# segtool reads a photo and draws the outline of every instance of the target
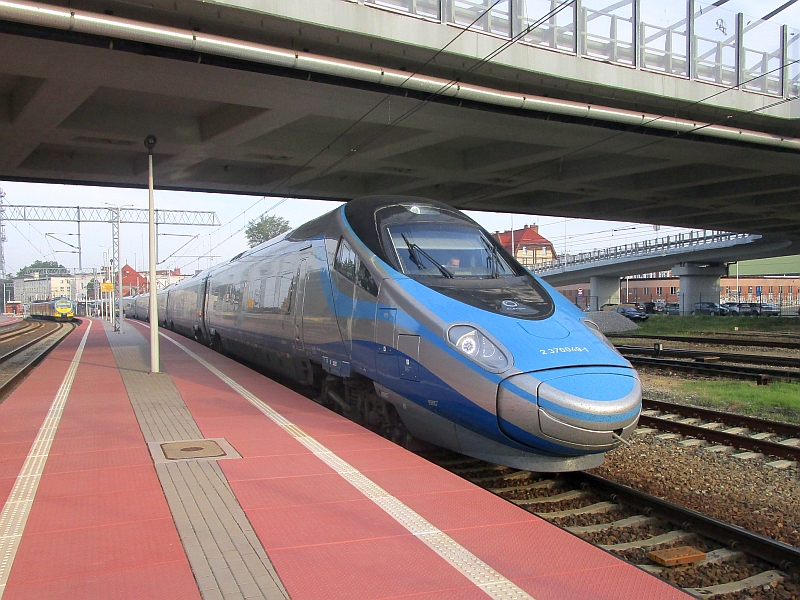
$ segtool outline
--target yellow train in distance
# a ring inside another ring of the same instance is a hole
[[[29,313],[32,318],[51,319],[58,321],[72,321],[75,316],[75,310],[74,303],[68,298],[63,297],[53,300],[32,302],[29,307]]]

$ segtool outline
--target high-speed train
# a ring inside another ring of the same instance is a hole
[[[159,293],[158,321],[173,330],[286,377],[318,387],[320,403],[402,444],[417,439],[488,461],[540,472],[569,471],[601,465],[604,453],[622,443],[636,427],[641,409],[641,385],[637,374],[591,321],[556,291],[522,267],[491,235],[462,213],[442,203],[414,197],[377,196],[355,200]],[[135,298],[131,316],[148,319],[147,295]]]

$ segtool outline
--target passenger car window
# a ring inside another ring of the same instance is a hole
[[[344,239],[341,239],[334,264],[334,269],[343,275],[352,282],[356,283],[356,255]]]

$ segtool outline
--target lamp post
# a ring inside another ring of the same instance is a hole
[[[155,135],[149,135],[144,139],[144,144],[148,151],[149,218],[149,268],[150,288],[149,303],[150,325],[151,369],[151,373],[160,373],[160,354],[158,332],[158,313],[156,267],[156,239],[154,206],[153,150],[157,142]]]

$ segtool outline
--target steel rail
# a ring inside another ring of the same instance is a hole
[[[58,327],[49,331],[18,347],[0,356],[0,364],[4,363],[8,359],[16,355],[40,341],[56,333],[63,328],[63,323],[57,323]]]
[[[712,422],[721,422],[735,426],[753,428],[761,432],[769,432],[788,437],[800,437],[800,425],[775,421],[720,411],[649,399],[643,399],[643,410],[659,410],[702,419]]]
[[[689,437],[702,439],[714,443],[766,454],[780,458],[784,458],[795,461],[800,461],[800,447],[780,443],[764,439],[757,439],[743,435],[734,434],[689,424],[656,417],[641,415],[639,425],[652,427],[664,431],[678,434]]]
[[[62,341],[77,327],[77,323],[73,322],[69,324],[73,327],[68,333],[63,335],[53,343],[28,361],[4,382],[0,383],[0,404],[4,400],[7,394],[17,383],[55,348]],[[64,328],[65,323],[59,323],[59,328],[50,332],[47,336],[42,336],[39,341],[47,337],[54,336]]]
[[[721,361],[748,364],[761,364],[771,366],[779,366],[800,368],[800,358],[765,355],[758,355],[681,349],[667,348],[659,348],[642,346],[616,345],[617,350],[624,354],[645,355],[651,355],[655,358],[666,357],[698,359],[707,358],[717,358]]]
[[[677,525],[683,530],[705,536],[729,547],[757,557],[786,571],[800,572],[800,549],[719,520],[623,485],[586,472],[562,473],[563,478],[578,485],[586,485],[600,489],[611,496],[611,500],[623,502],[649,516],[653,515]]]
[[[768,383],[769,379],[800,380],[800,371],[789,371],[777,369],[763,368],[685,361],[674,359],[667,359],[643,357],[639,356],[622,355],[634,365],[649,366],[653,367],[723,376],[742,379],[752,379],[761,384]]]
[[[730,345],[747,346],[757,346],[775,348],[796,349],[800,349],[800,342],[773,340],[769,340],[746,338],[695,336],[661,335],[633,334],[620,333],[618,334],[607,334],[611,338],[650,339],[672,341],[677,341],[689,343]],[[755,335],[758,332],[751,332]]]
[[[20,327],[10,326],[9,330],[6,330],[0,333],[0,343],[14,338],[39,328],[43,325],[41,322],[22,321],[18,323],[22,326]]]

